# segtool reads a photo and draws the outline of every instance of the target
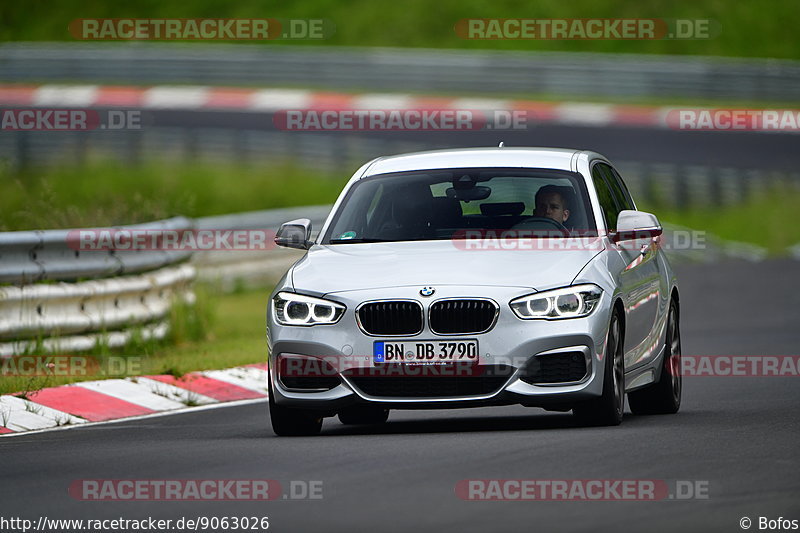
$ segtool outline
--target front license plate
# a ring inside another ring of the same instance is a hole
[[[375,363],[439,364],[454,362],[478,362],[478,342],[475,338],[470,340],[446,341],[422,341],[418,340],[378,341],[374,341],[373,359]]]

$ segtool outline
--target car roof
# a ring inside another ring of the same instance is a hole
[[[553,148],[532,148],[492,147],[494,148],[474,148],[441,150],[418,152],[378,158],[367,168],[362,177],[394,172],[447,168],[515,167],[556,169],[569,171],[574,169],[573,159],[580,151],[575,149]]]

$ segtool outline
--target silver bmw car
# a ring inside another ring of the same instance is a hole
[[[632,414],[676,413],[681,403],[679,297],[676,279],[660,245],[662,229],[655,215],[639,211],[618,171],[604,156],[590,151],[499,147],[422,152],[375,159],[359,169],[345,187],[316,237],[307,218],[283,223],[275,239],[278,245],[307,250],[278,283],[266,310],[269,351],[269,412],[276,435],[318,435],[325,417],[337,416],[343,424],[381,424],[392,409],[435,409],[517,404],[573,413],[581,425],[618,425],[622,421],[626,394]]]

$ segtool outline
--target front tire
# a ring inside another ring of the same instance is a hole
[[[273,432],[278,436],[309,436],[318,435],[321,430],[323,419],[322,414],[309,410],[285,407],[276,404],[274,400],[272,391],[270,386],[269,395],[269,411]]]
[[[599,426],[615,426],[620,424],[623,418],[625,390],[624,377],[624,350],[623,333],[618,311],[614,310],[612,316],[607,337],[605,355],[605,368],[602,395],[598,398],[581,403],[573,408],[573,414],[582,425]]]
[[[681,360],[681,346],[679,326],[679,315],[677,303],[671,301],[667,324],[667,328],[664,353],[659,381],[644,388],[628,394],[629,403],[632,413],[636,415],[671,414],[677,413],[680,407],[682,391]]]

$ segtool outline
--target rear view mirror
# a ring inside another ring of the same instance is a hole
[[[281,225],[274,240],[277,245],[289,248],[304,249],[308,249],[311,244],[309,239],[311,232],[311,220],[304,218],[287,222]]]
[[[636,239],[657,237],[662,234],[663,230],[656,216],[650,213],[640,211],[628,210],[624,210],[619,213],[617,224],[616,233],[612,235],[612,241],[617,242]]]
[[[448,198],[453,198],[467,202],[486,199],[491,194],[491,190],[489,187],[481,186],[475,186],[470,188],[455,188],[451,187],[446,190],[446,194]]]

